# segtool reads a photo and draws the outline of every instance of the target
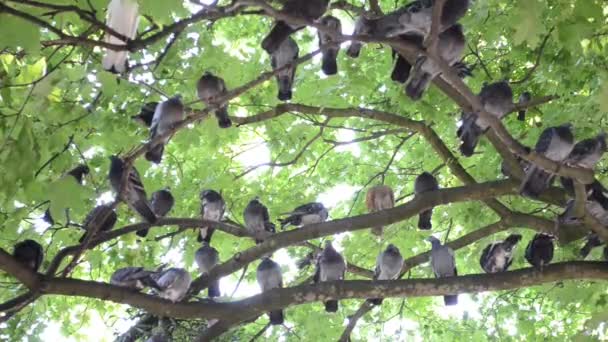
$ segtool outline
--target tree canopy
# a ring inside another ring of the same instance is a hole
[[[412,63],[420,53],[440,63],[434,50],[385,37],[357,36],[365,44],[356,60],[345,54],[358,15],[373,17],[394,11],[407,2],[333,0],[327,13],[341,19],[343,35],[333,36],[341,45],[336,76],[323,75],[317,31],[333,32],[316,22],[292,35],[300,50],[291,101],[279,101],[270,56],[259,46],[275,19],[298,20],[279,11],[283,1],[219,1],[139,0],[139,21],[136,37],[119,46],[105,43],[108,0],[1,0],[0,5],[0,215],[0,338],[10,340],[37,340],[59,334],[70,340],[146,340],[157,327],[165,327],[175,341],[204,340],[236,341],[257,339],[318,341],[417,340],[595,340],[608,338],[608,262],[583,261],[578,252],[590,230],[605,239],[608,231],[585,211],[583,223],[557,228],[554,218],[563,211],[568,195],[556,184],[534,200],[518,194],[523,172],[518,166],[510,179],[501,174],[501,162],[519,166],[516,156],[576,181],[576,191],[593,177],[588,170],[562,165],[524,150],[522,145],[533,147],[544,128],[571,122],[576,140],[593,137],[605,128],[608,111],[608,4],[601,0],[475,0],[461,21],[467,42],[462,60],[474,74],[461,80],[446,64],[419,101],[406,97],[403,84],[391,81],[395,50]],[[463,109],[488,117],[476,96],[484,83],[508,81],[516,97],[530,91],[532,100],[515,106],[505,120],[493,120],[472,157],[461,156],[456,133]],[[115,194],[108,181],[109,155],[120,155],[138,171],[148,194],[168,187],[176,200],[170,215],[150,225],[123,203],[114,202]],[[141,266],[152,270],[163,264],[187,269],[193,280],[187,300],[173,304],[150,294],[109,285],[110,275],[120,267]],[[258,246],[243,226],[243,210],[256,195],[268,208],[272,222],[301,204],[317,201],[329,208],[329,221],[276,233]],[[147,102],[161,102],[179,93],[186,107],[186,118],[173,128],[160,165],[142,157],[149,147],[149,130],[132,119]],[[219,190],[226,202],[226,220],[219,224],[211,244],[219,251],[220,263],[209,275],[201,275],[194,261],[199,228],[206,223],[200,219],[200,191],[206,189]],[[311,284],[314,266],[299,270],[295,262],[317,251],[329,238],[348,262],[345,282]],[[206,106],[198,99],[196,82],[206,70],[223,78],[228,91],[221,99],[228,103],[232,127],[221,129],[212,114],[217,105]],[[523,235],[508,273],[484,274],[478,262],[482,251],[491,242],[503,240],[510,232]],[[435,280],[430,264],[428,236],[434,234],[454,250],[459,276]],[[538,272],[524,258],[525,246],[538,231],[557,235],[554,262]],[[116,204],[118,220],[115,228],[79,242],[86,214],[98,203]],[[399,280],[372,282],[377,256],[390,242],[398,247],[406,260]],[[270,252],[283,269],[283,288],[259,294],[255,272],[261,258]],[[38,275],[17,263],[10,255],[15,244],[29,238],[42,244],[45,257]],[[365,204],[366,192],[379,183],[392,187],[396,203],[393,208],[369,214]],[[128,51],[129,70],[121,75],[104,71],[101,61],[106,50]],[[440,190],[414,195],[414,179],[426,170],[438,179]],[[431,231],[417,229],[418,213],[435,206]],[[78,164],[86,164],[90,171],[81,184],[64,175]],[[214,301],[205,300],[208,281],[220,278],[222,296]],[[285,307],[285,324],[270,327],[266,312]],[[341,299],[338,313],[325,313],[322,302],[327,298]],[[460,304],[446,309],[441,295],[460,293]],[[607,163],[601,159],[593,173],[600,182],[606,181]],[[371,306],[365,298],[386,297],[381,306]],[[382,238],[371,234],[369,227],[385,226]],[[602,249],[595,249],[586,260],[602,260]],[[148,237],[140,238],[133,232],[150,226]],[[515,111],[528,109],[525,121],[517,120]],[[42,220],[47,208],[54,220],[52,226]]]

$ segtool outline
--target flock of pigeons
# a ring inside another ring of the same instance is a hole
[[[417,0],[392,13],[372,19],[363,16],[356,21],[355,34],[398,38],[421,47],[430,30],[434,0]],[[533,150],[537,153],[562,164],[593,169],[606,149],[605,133],[574,143],[571,123],[544,129]],[[124,160],[112,155],[108,181],[123,201],[146,221],[152,223],[169,213],[175,202],[169,190],[159,190],[148,199],[137,169],[130,167],[123,190]],[[185,269],[173,268],[150,271],[140,267],[126,267],[116,271],[111,277],[111,284],[140,290],[149,287],[161,297],[175,302],[186,298],[192,277]],[[145,155],[146,159],[154,163],[161,163],[164,148],[175,125],[185,118],[184,107],[179,95],[160,103],[152,102],[144,105],[140,114],[133,118],[150,128],[150,141],[154,142]],[[447,0],[442,13],[439,28],[438,52],[441,57],[464,76],[466,71],[460,60],[464,47],[465,38],[459,20],[468,10],[469,0]],[[397,58],[391,79],[406,84],[406,94],[413,99],[419,99],[434,77],[440,73],[439,66],[424,55],[419,56],[413,66],[395,51]],[[273,69],[292,63],[298,56],[298,45],[289,35],[304,27],[278,20],[261,45],[271,55]],[[214,106],[219,128],[231,127],[227,105],[220,100],[228,92],[223,80],[207,71],[197,82],[198,97],[206,104]],[[505,272],[512,263],[514,249],[522,235],[512,234],[503,241],[493,242],[483,250],[480,260],[481,267],[486,273]],[[507,81],[484,85],[479,95],[483,107],[490,114],[502,119],[514,110],[513,93]],[[313,257],[316,268],[314,282],[343,280],[346,267],[344,257],[327,241],[325,247]],[[277,231],[266,207],[256,196],[246,207],[243,214],[245,226],[258,244]],[[112,0],[109,7],[108,25],[126,37],[133,38],[137,27],[137,2],[128,0]],[[472,155],[480,138],[489,129],[489,123],[474,112],[462,112],[462,125],[457,130],[461,153],[467,157]],[[525,173],[520,192],[524,196],[536,198],[553,183],[555,175],[520,158],[519,163]],[[322,203],[303,204],[279,220],[282,229],[291,226],[299,227],[326,221],[329,213]],[[457,275],[453,250],[431,235],[427,240],[431,243],[431,265],[436,277],[449,277]],[[401,276],[404,260],[398,248],[391,244],[377,256],[374,280],[396,279]],[[529,242],[525,252],[525,260],[540,270],[553,259],[553,235],[540,232]],[[220,261],[218,252],[210,243],[215,228],[211,225],[200,229],[198,240],[203,245],[196,252],[195,259],[201,274],[208,274]],[[319,19],[327,10],[328,0],[293,0],[285,3],[282,12],[312,21]],[[608,192],[599,181],[587,185],[587,208],[604,226],[608,226]],[[116,212],[109,205],[99,205],[88,214],[82,226],[86,233],[111,230],[116,222]],[[266,255],[257,267],[257,280],[263,292],[282,286],[281,267]],[[13,256],[29,268],[37,272],[43,260],[43,248],[32,239],[15,244]],[[218,222],[224,218],[225,202],[220,193],[210,189],[201,191],[201,218]],[[370,213],[391,208],[395,205],[393,190],[384,184],[370,188],[366,197],[366,205]],[[330,44],[323,48],[322,71],[328,75],[336,73],[339,44],[332,44],[332,36],[319,30],[320,45]],[[295,69],[294,65],[277,74],[280,101],[290,99]],[[104,68],[116,72],[125,72],[127,51],[108,51],[103,60]],[[439,185],[432,173],[424,172],[415,179],[415,195],[439,189]],[[574,201],[570,200],[564,212],[557,219],[557,224],[571,224],[580,221],[574,213]],[[430,230],[433,207],[419,214],[418,228]],[[594,235],[590,235],[580,254],[585,258],[592,248],[604,244]],[[326,16],[320,19],[320,24],[339,32],[342,26],[336,17]],[[89,172],[87,166],[79,166],[67,173],[82,184],[82,177]],[[282,324],[284,319],[282,309],[269,313],[271,324]],[[222,295],[217,280],[208,286],[208,296],[212,298]],[[362,43],[354,40],[346,53],[353,58],[358,56]],[[574,198],[573,180],[561,178],[565,190]],[[338,300],[329,300],[325,302],[326,312],[338,311]],[[457,295],[444,296],[445,305],[457,304]],[[501,170],[508,178],[514,174],[504,162]],[[109,34],[106,41],[119,44],[124,42]],[[530,101],[530,93],[523,93],[518,103]],[[374,227],[372,233],[382,235],[383,227]],[[148,232],[144,228],[135,233],[144,238]],[[53,220],[48,209],[44,218],[52,224]],[[381,304],[382,298],[369,299],[373,304]],[[522,111],[518,118],[524,121],[526,113]],[[603,254],[608,261],[608,246]],[[166,138],[157,142],[158,135]]]

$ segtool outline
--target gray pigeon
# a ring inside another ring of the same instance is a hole
[[[225,202],[220,194],[213,190],[207,189],[209,190],[203,190],[200,195],[201,205],[201,215],[203,219],[220,222],[223,218],[225,210]],[[215,230],[213,226],[200,227],[200,233],[197,238],[198,242],[207,241],[205,242],[210,243],[213,234]]]
[[[294,226],[299,227],[311,224],[320,223],[325,222],[328,217],[328,212],[322,203],[313,202],[296,207],[293,212],[287,214],[290,215],[283,219],[279,219],[282,229],[290,225]]]
[[[203,242],[203,246],[196,251],[195,256],[195,260],[202,275],[203,274],[208,274],[219,262],[219,255],[218,251],[214,248],[210,246],[208,242]],[[219,284],[219,278],[209,284],[208,289],[208,296],[211,298],[217,297],[221,295]]]
[[[527,91],[524,91],[520,96],[518,100],[518,104],[521,105],[527,105],[531,100],[531,93]],[[518,115],[517,119],[520,121],[525,121],[526,113],[526,109],[522,109],[518,111]]]
[[[197,90],[199,99],[204,102],[207,106],[212,105],[220,105],[222,104],[217,102],[218,98],[227,94],[228,90],[223,79],[214,75],[210,72],[205,72],[198,81],[197,86]],[[220,128],[226,128],[231,127],[232,123],[228,115],[228,104],[224,104],[214,112]]]
[[[585,189],[588,196],[587,199],[590,201],[594,201],[601,205],[604,209],[608,210],[608,191],[596,178],[593,183],[585,185]],[[564,177],[560,177],[560,181],[564,189],[569,196],[573,198],[575,197],[574,183],[572,179]]]
[[[79,242],[82,243],[93,227],[97,233],[111,230],[114,226],[117,220],[117,214],[111,206],[105,204],[97,206],[92,210],[88,213],[82,226],[83,230],[88,231],[80,238]]]
[[[32,271],[37,272],[43,261],[44,253],[42,246],[34,240],[29,239],[15,244],[13,252],[13,257],[20,263]]]
[[[567,165],[589,169],[593,170],[598,162],[606,151],[607,147],[606,142],[606,133],[602,132],[597,137],[589,139],[585,139],[575,144],[572,150],[565,161]]]
[[[573,225],[582,224],[581,218],[575,214],[575,199],[570,199],[567,203],[564,212],[557,217],[557,225],[558,229],[561,225]],[[585,209],[589,212],[591,216],[598,220],[601,225],[608,228],[608,211],[599,203],[590,199],[585,202]]]
[[[151,199],[151,204],[154,211],[157,217],[164,217],[170,212],[173,207],[175,201],[171,193],[168,189],[162,189],[164,190],[159,190],[153,193]]]
[[[322,69],[325,75],[335,75],[338,71],[337,60],[337,56],[340,49],[340,45],[339,45],[324,48],[322,52]],[[320,23],[328,28],[341,34],[341,23],[339,19],[335,17],[329,15],[321,18]],[[333,40],[331,36],[320,31],[318,31],[318,37],[320,46],[333,42]]]
[[[363,35],[370,35],[374,27],[375,19],[369,19],[362,15],[355,20],[355,25],[353,34],[354,36]],[[346,55],[352,58],[358,58],[359,54],[363,44],[362,42],[356,40],[352,40],[346,52]]]
[[[123,175],[125,168],[123,160],[115,155],[110,157],[111,162],[108,179],[109,178],[111,185],[115,192],[122,195],[121,199],[125,201],[131,209],[133,209],[149,223],[153,223],[156,222],[157,218],[151,207],[150,203],[148,202],[146,193],[138,172],[135,167],[131,167],[127,178],[125,191],[121,194],[120,192]]]
[[[487,273],[505,272],[511,265],[513,258],[513,252],[516,245],[521,240],[522,236],[518,234],[510,234],[505,240],[492,243],[485,247],[480,258],[480,264],[483,270]]]
[[[277,288],[282,288],[283,286],[281,269],[279,265],[268,257],[262,258],[262,260],[257,269],[256,273],[257,281],[262,291],[265,292]],[[279,325],[283,324],[284,320],[283,310],[276,310],[268,313],[270,322],[273,325]]]
[[[527,246],[525,253],[525,257],[528,262],[538,270],[542,272],[544,266],[549,264],[552,261],[554,253],[554,245],[553,241],[555,238],[554,236],[544,233],[537,233]]]
[[[513,101],[512,103],[513,94],[508,82],[502,81],[483,86],[478,96],[485,111],[499,119],[503,118],[513,109]],[[462,123],[457,132],[457,135],[461,141],[460,150],[463,155],[469,157],[473,154],[480,137],[489,129],[489,123],[483,118],[474,113],[468,113],[462,112]]]
[[[541,134],[536,144],[535,149],[535,153],[543,155],[547,158],[556,162],[563,162],[572,150],[573,144],[572,124],[568,123],[560,126],[547,128]],[[555,176],[533,164],[528,170],[520,188],[520,193],[525,196],[529,197],[536,198],[552,184],[554,177]]]
[[[296,42],[292,38],[288,37],[271,56],[271,65],[273,69],[277,69],[295,61],[298,57],[299,53],[299,48]],[[278,86],[278,94],[277,96],[279,100],[284,101],[288,100],[292,98],[292,89],[297,66],[296,65],[292,65],[287,68],[280,71],[275,75]]]
[[[157,107],[159,103],[157,102],[149,102],[144,104],[141,108],[140,113],[131,117],[134,120],[139,124],[145,127],[149,128],[152,124],[153,117]]]
[[[344,279],[346,269],[346,265],[344,259],[333,247],[331,241],[326,241],[324,250],[320,253],[318,257],[316,271],[313,280],[315,283],[340,280]],[[338,300],[329,300],[324,303],[326,312],[337,312],[338,308]]]
[[[454,252],[450,247],[441,244],[441,243],[435,236],[431,236],[426,239],[432,244],[431,255],[431,265],[436,278],[457,276],[457,270],[455,265]],[[458,295],[444,295],[444,301],[445,305],[454,305],[458,303]]]
[[[397,279],[403,267],[404,260],[398,248],[392,244],[389,244],[385,250],[379,254],[376,261],[376,265],[374,273],[374,280],[388,280]],[[380,305],[384,298],[375,298],[370,300],[370,302],[375,305]]]
[[[117,270],[113,273],[110,280],[110,284],[118,286],[125,287],[133,289],[141,290],[151,285],[155,285],[154,281],[151,279],[151,275],[155,272],[146,270],[142,267],[126,267]]]
[[[424,172],[416,178],[414,187],[416,196],[426,192],[435,191],[439,189],[438,183],[435,177],[431,173],[427,172]],[[428,230],[432,228],[431,220],[432,216],[433,208],[424,211],[419,214],[418,228],[424,230]]]
[[[190,274],[185,269],[179,268],[171,268],[164,271],[154,273],[150,276],[154,281],[153,289],[158,293],[160,297],[175,302],[181,301],[186,295],[190,286],[192,280]]]
[[[268,237],[275,232],[275,226],[270,220],[267,207],[262,204],[257,197],[250,201],[244,211],[244,220],[246,229],[253,235],[257,244],[261,243]]]
[[[175,125],[184,119],[184,106],[181,100],[181,96],[178,95],[163,102],[156,106],[150,129],[150,142],[157,138],[156,137],[164,135],[174,129]],[[154,145],[149,147],[149,149],[144,156],[147,160],[157,164],[161,162],[164,150],[164,146],[169,142],[171,136],[165,136],[161,141]]]

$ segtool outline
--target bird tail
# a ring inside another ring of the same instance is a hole
[[[526,115],[526,111],[525,109],[523,110],[518,111],[518,113],[517,120],[521,121],[525,121]]]
[[[79,243],[83,244],[82,243],[86,238],[88,233],[86,231],[81,237],[79,240]]]
[[[290,27],[289,25],[282,21],[278,21],[274,26],[269,33],[263,40],[261,44],[262,48],[269,54],[274,53],[280,46],[295,30]]]
[[[145,154],[145,159],[156,164],[159,164],[162,160],[164,149],[164,143],[163,145],[162,143],[150,148]]]
[[[588,256],[591,251],[592,247],[590,242],[588,240],[582,248],[581,247],[580,254],[581,258],[584,259]]]
[[[412,74],[412,76],[409,82],[406,87],[406,92],[407,96],[411,98],[414,101],[419,100],[422,96],[424,92],[428,87],[430,83],[431,79],[431,74],[426,72],[421,72],[416,73]]]
[[[516,245],[521,239],[523,237],[519,234],[510,234],[504,241],[512,246]]]
[[[324,302],[326,312],[337,312],[339,307],[338,302],[337,300],[332,300]]]
[[[221,294],[219,284],[219,279],[217,280],[215,280],[210,283],[208,289],[208,297],[212,298],[221,296]]]
[[[474,115],[470,115],[464,119],[462,125],[457,133],[461,141],[461,144],[459,148],[463,156],[468,157],[472,156],[481,135],[483,133],[481,128],[475,123],[477,117]]]
[[[456,305],[458,302],[458,296],[456,295],[448,295],[444,296],[444,302],[446,306]]]
[[[313,253],[309,253],[304,258],[300,259],[296,262],[298,269],[300,269],[300,270],[311,265],[314,259],[314,257]]]
[[[391,80],[401,83],[405,83],[409,77],[411,68],[411,64],[404,58],[401,55],[397,54],[397,60],[392,71],[391,76]]]
[[[145,199],[140,199],[142,200],[139,200],[133,204],[133,208],[149,223],[154,223],[158,220],[150,205]]]
[[[346,55],[352,58],[358,58],[362,47],[362,43],[360,42],[352,41],[349,47],[346,51]]]
[[[520,193],[521,195],[533,198],[537,198],[542,192],[548,188],[553,180],[554,176],[540,168],[532,166],[524,179],[520,188]]]
[[[383,300],[383,298],[372,298],[374,299],[369,299],[369,302],[373,305],[378,306],[382,304]]]
[[[145,277],[142,277],[140,280],[144,286],[149,287],[158,291],[162,291],[162,288],[160,288],[156,281],[152,278],[152,274]]]
[[[121,74],[125,72],[128,64],[127,59],[128,52],[126,50],[118,51],[114,51],[106,48],[106,52],[104,56],[102,62],[103,69],[109,72],[117,74]]]
[[[232,123],[228,115],[228,106],[224,106],[220,108],[215,112],[216,119],[217,117],[219,127],[222,128],[227,128],[231,127]]]
[[[419,229],[424,230],[429,230],[433,227],[431,221],[433,209],[429,209],[429,210],[424,211],[419,214],[418,227]]]
[[[373,227],[371,230],[372,233],[377,236],[380,237],[383,235],[383,227],[381,226],[376,226],[378,227]]]
[[[201,242],[206,241],[204,242],[210,243],[211,242],[211,238],[215,229],[210,227],[206,227],[206,231],[204,238],[203,235],[203,230],[205,227],[204,227],[199,230],[199,234],[197,234],[197,242]]]
[[[291,216],[283,219],[278,219],[279,222],[281,227],[281,230],[283,230],[288,226],[291,224]]]
[[[149,229],[147,228],[145,229],[144,229],[136,231],[136,235],[142,237],[146,237],[149,231]]]
[[[44,214],[43,219],[46,222],[51,225],[55,225],[53,224],[55,223],[50,211],[50,207],[49,209],[48,207]]]
[[[450,66],[455,70],[458,76],[463,79],[467,77],[472,77],[473,75],[473,67],[471,67],[465,63],[460,61],[455,63]]]
[[[293,80],[288,76],[279,76],[278,78],[277,76],[278,84],[278,94],[277,96],[280,101],[286,101],[291,99],[292,97],[292,86]]]
[[[323,53],[322,60],[322,71],[323,71],[325,75],[333,75],[337,73],[338,71],[337,60],[337,56],[338,50],[334,49],[328,49]]]
[[[275,310],[277,311],[272,311],[268,313],[270,322],[270,324],[275,325],[280,325],[284,323],[284,319],[283,310]]]

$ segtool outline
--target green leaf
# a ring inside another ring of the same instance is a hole
[[[40,51],[40,36],[39,27],[28,21],[12,15],[6,14],[0,14],[0,22],[2,23],[0,26],[0,50],[5,47],[12,48],[22,48],[29,53],[36,54]]]

